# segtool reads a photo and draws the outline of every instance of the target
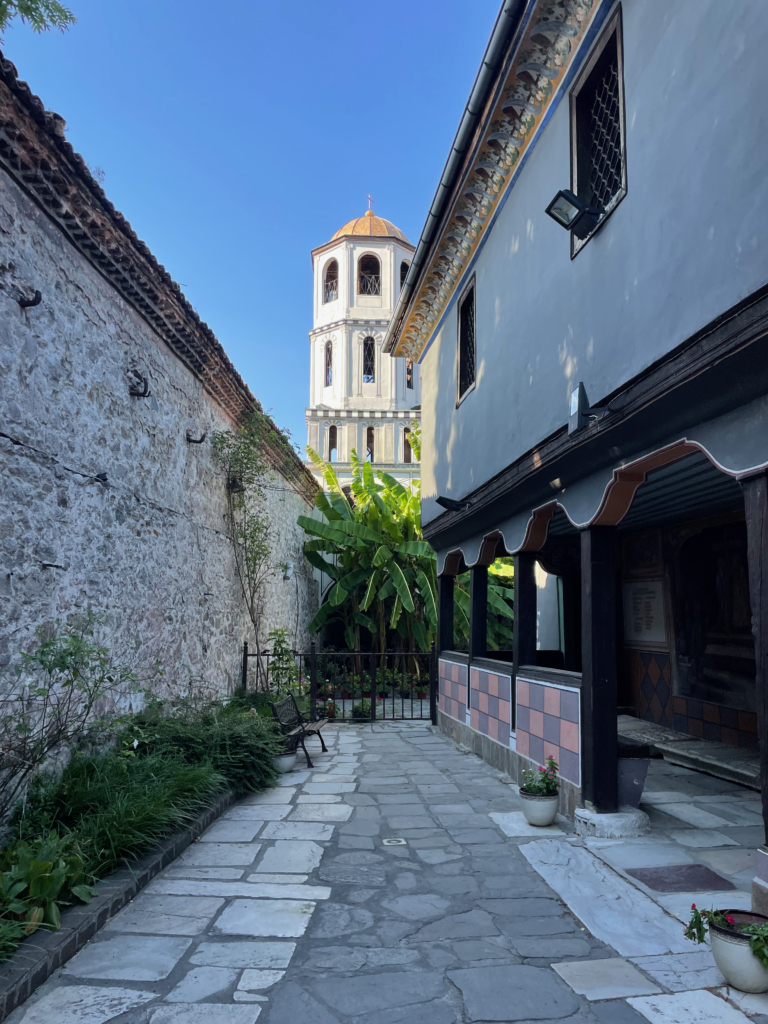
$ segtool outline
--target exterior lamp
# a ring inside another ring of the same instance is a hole
[[[294,564],[292,560],[288,560],[284,565],[283,570],[283,581],[290,581],[294,574]]]
[[[586,239],[599,223],[604,211],[589,206],[571,191],[567,189],[561,189],[546,209],[546,213],[562,227],[572,232],[580,239]]]

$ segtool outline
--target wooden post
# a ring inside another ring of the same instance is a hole
[[[748,548],[748,571],[753,634],[755,643],[756,673],[756,705],[758,728],[763,819],[767,846],[768,842],[768,738],[766,718],[766,689],[768,685],[768,476],[764,473],[743,481]]]
[[[536,664],[536,636],[537,612],[535,574],[535,555],[529,551],[516,554],[514,560],[514,580],[513,667],[515,677],[521,664]]]
[[[487,652],[487,611],[488,571],[487,566],[479,565],[470,568],[470,619],[469,642],[469,662],[476,658],[484,657]]]
[[[614,535],[611,527],[591,527],[581,533],[582,572],[582,691],[581,696],[582,794],[588,809],[603,813],[612,813],[618,811],[618,763],[616,649],[616,585],[614,563]]]
[[[454,593],[455,577],[444,574],[438,577],[438,639],[437,648],[439,653],[444,650],[452,650],[454,646]]]

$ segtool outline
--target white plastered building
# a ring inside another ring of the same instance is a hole
[[[418,479],[421,471],[407,439],[414,422],[420,422],[420,369],[414,361],[391,357],[383,351],[383,340],[415,249],[396,225],[369,212],[346,223],[328,242],[312,251],[314,288],[313,328],[310,332],[310,397],[306,415],[309,446],[333,464],[343,485],[351,479],[351,450],[405,484]]]

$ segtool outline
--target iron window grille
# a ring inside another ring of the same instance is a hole
[[[572,192],[589,205],[605,212],[595,230],[599,229],[627,193],[622,44],[621,37],[621,12],[619,8],[595,46],[571,93],[572,168]],[[571,234],[572,257],[576,255],[591,237],[580,239]]]
[[[406,388],[410,390],[414,390],[414,373],[413,360],[409,358],[406,361]]]
[[[375,429],[372,427],[368,427],[366,431],[366,460],[371,463],[374,463],[375,447]]]
[[[328,438],[328,458],[329,462],[335,462],[337,458],[337,427],[333,425],[329,427]]]
[[[329,263],[325,273],[323,299],[324,303],[335,301],[338,297],[338,262],[334,260]]]
[[[367,336],[363,343],[363,383],[375,383],[375,343],[373,338]]]
[[[327,342],[325,348],[325,376],[324,378],[325,382],[323,386],[328,387],[332,386],[332,364],[333,360],[332,351],[332,342]]]
[[[473,284],[465,293],[461,300],[459,308],[458,371],[458,399],[459,403],[475,383],[475,289]]]
[[[404,463],[408,464],[412,463],[412,451],[410,443],[410,428],[404,428],[404,444],[403,459]]]
[[[381,295],[381,272],[380,263],[377,256],[367,255],[360,258],[358,266],[358,294],[363,295]]]

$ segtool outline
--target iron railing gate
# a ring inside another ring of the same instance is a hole
[[[437,724],[437,664],[434,644],[429,652],[336,652],[318,651],[312,642],[308,655],[293,651],[295,667],[290,687],[300,700],[306,698],[310,717],[314,720],[320,717],[340,721],[428,720]],[[241,685],[244,690],[253,689],[279,697],[286,686],[284,661],[280,663],[280,673],[276,673],[274,659],[269,651],[250,652],[247,642],[243,644]],[[249,685],[249,659],[258,659],[253,687]]]

